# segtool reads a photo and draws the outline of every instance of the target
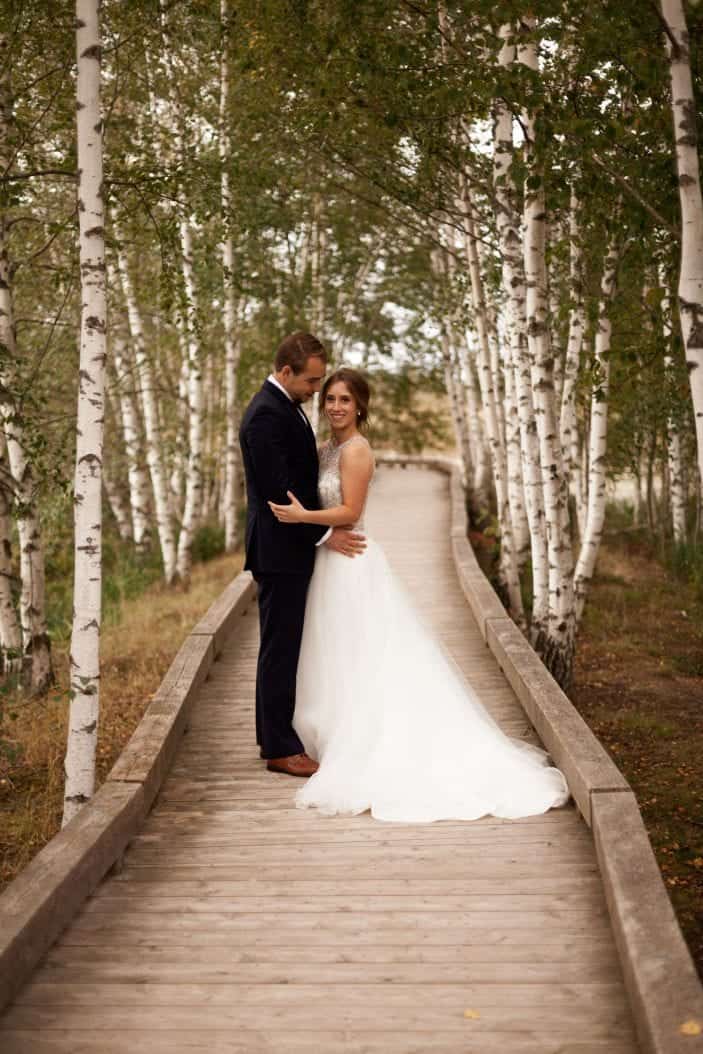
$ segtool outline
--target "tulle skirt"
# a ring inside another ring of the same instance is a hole
[[[365,554],[350,559],[323,547],[318,552],[308,595],[298,672],[294,726],[308,753],[320,763],[319,770],[297,791],[296,805],[316,808],[326,814],[357,814],[368,810],[380,821],[424,822],[450,818],[472,820],[488,814],[511,819],[540,813],[565,803],[570,795],[562,772],[548,764],[547,753],[532,745],[507,737],[489,715],[458,669],[417,613],[377,543],[368,537]]]

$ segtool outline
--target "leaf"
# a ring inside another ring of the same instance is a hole
[[[464,1018],[473,1020],[480,1019],[480,1014],[477,1010],[470,1008],[464,1010]]]
[[[688,1019],[679,1026],[679,1033],[688,1036],[697,1036],[703,1034],[703,1027],[699,1021],[695,1019]]]

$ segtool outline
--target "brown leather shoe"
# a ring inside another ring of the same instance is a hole
[[[318,769],[320,765],[304,753],[291,756],[267,760],[267,770],[275,772],[279,772],[295,776],[304,777],[308,777],[314,774]]]

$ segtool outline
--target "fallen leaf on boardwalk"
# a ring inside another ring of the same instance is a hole
[[[692,1036],[697,1036],[703,1034],[703,1025],[698,1021],[694,1019],[689,1019],[683,1023],[679,1028],[679,1032],[683,1035]]]
[[[464,1018],[469,1019],[480,1019],[480,1014],[477,1010],[468,1008],[464,1010]]]

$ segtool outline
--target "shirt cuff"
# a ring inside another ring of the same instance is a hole
[[[316,544],[316,547],[318,547],[325,543],[331,535],[333,528],[329,527],[325,533]]]

